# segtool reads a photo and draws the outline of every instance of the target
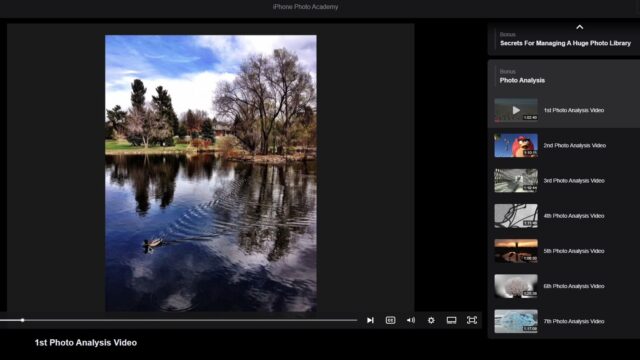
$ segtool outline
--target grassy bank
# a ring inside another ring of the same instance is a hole
[[[301,153],[290,153],[286,158],[281,155],[252,155],[238,146],[232,138],[231,137],[221,138],[212,146],[206,149],[206,151],[219,152],[223,158],[233,161],[237,161],[270,164],[282,164],[288,162],[295,162],[309,160],[315,160],[315,153],[308,153],[306,157]],[[177,144],[171,147],[151,146],[145,149],[143,146],[134,146],[124,139],[117,140],[105,140],[105,155],[122,155],[153,154],[178,154],[197,153],[198,149],[188,144]]]
[[[177,144],[174,146],[169,147],[151,146],[145,149],[143,146],[134,146],[124,139],[118,140],[105,140],[105,154],[109,155],[126,154],[159,154],[182,153],[196,152],[198,150],[186,144]]]

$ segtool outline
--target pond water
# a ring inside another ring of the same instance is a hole
[[[105,173],[106,217],[106,311],[223,311],[306,312],[316,310],[316,197],[317,191],[315,163],[309,162],[278,166],[229,162],[218,159],[212,154],[193,155],[124,155],[106,156]],[[158,246],[144,246],[144,241],[163,239]]]

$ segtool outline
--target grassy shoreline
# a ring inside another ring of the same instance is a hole
[[[119,155],[128,154],[133,155],[156,154],[181,154],[194,153],[198,152],[198,149],[187,144],[178,144],[169,147],[153,146],[146,148],[139,146],[134,146],[130,144],[125,140],[105,140],[105,155]],[[214,146],[204,151],[215,151]]]
[[[158,155],[167,154],[187,154],[208,153],[223,152],[216,144],[206,149],[198,149],[187,144],[179,144],[169,147],[154,146],[146,148],[139,146],[133,146],[124,140],[105,140],[105,155],[149,155],[154,154]],[[233,151],[225,158],[230,161],[259,163],[262,164],[281,164],[289,162],[312,161],[316,159],[315,154],[308,154],[307,157],[300,153],[287,155],[286,159],[283,155],[275,155],[271,154],[265,155],[251,155],[243,151]]]
[[[137,147],[136,148],[126,149],[105,149],[105,155],[133,155],[156,154],[179,154],[198,153],[197,149],[193,148],[162,147],[151,147],[146,149]],[[213,150],[209,150],[208,152],[213,152]]]

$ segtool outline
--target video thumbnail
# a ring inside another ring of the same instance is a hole
[[[503,133],[501,134],[494,134],[494,156],[497,158],[529,158],[538,157],[538,135],[534,133],[526,133],[522,134],[516,133]]]
[[[494,101],[494,119],[496,123],[521,122],[537,122],[538,118],[538,100],[533,98],[496,98]]]
[[[494,211],[495,228],[538,228],[538,204],[495,204]]]
[[[537,274],[495,274],[494,278],[495,290],[495,296],[498,298],[515,299],[524,298],[537,298],[537,288],[538,278]]]
[[[537,191],[538,181],[538,169],[494,169],[494,189],[496,193],[511,193],[522,192],[531,193]]]
[[[500,263],[538,263],[538,239],[496,239],[494,242],[494,252],[495,262]]]
[[[538,319],[538,311],[534,309],[523,310],[503,309],[496,309],[494,313],[494,332],[497,334],[503,334],[512,333],[516,334],[523,333],[537,333]]]

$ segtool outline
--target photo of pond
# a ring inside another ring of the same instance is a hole
[[[106,221],[106,311],[221,311],[306,312],[316,310],[316,200],[317,190],[315,161],[271,165],[226,161],[210,152],[201,154],[106,155],[105,171]],[[154,239],[161,242],[152,247]]]
[[[122,312],[151,311],[177,312],[192,311],[223,312],[315,312],[317,307],[316,224],[317,191],[316,170],[317,139],[316,68],[316,35],[105,35],[105,244],[106,310]]]

